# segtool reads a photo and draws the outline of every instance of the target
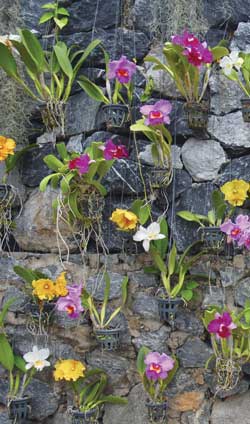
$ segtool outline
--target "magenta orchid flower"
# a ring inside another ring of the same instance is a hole
[[[215,319],[211,321],[208,325],[208,332],[216,334],[217,339],[218,338],[227,338],[231,336],[231,330],[232,330],[238,327],[234,324],[230,315],[228,312],[223,312],[223,314],[222,315],[218,313],[215,314]]]
[[[211,51],[207,47],[207,43],[205,42],[201,43],[194,35],[186,31],[184,31],[182,35],[176,35],[172,37],[172,43],[182,46],[184,49],[182,54],[186,56],[189,63],[198,68],[200,68],[202,64],[208,64],[212,63],[213,59],[213,55]]]
[[[91,160],[88,154],[84,154],[79,157],[73,159],[69,161],[69,169],[72,170],[77,169],[80,175],[86,174],[89,170],[89,165],[96,161]]]
[[[100,147],[101,151],[102,149],[104,153],[104,158],[107,160],[117,159],[128,158],[129,154],[127,149],[125,145],[115,145],[111,139],[106,141],[105,145]]]
[[[187,31],[184,31],[182,35],[178,35],[172,36],[172,43],[175,44],[179,45],[186,48],[187,47],[198,47],[200,46],[200,42],[197,37]]]
[[[68,291],[67,295],[58,299],[56,305],[56,309],[61,312],[66,312],[70,318],[75,319],[79,317],[80,315],[84,310],[82,306],[81,299],[82,288],[82,284],[78,285],[67,286]]]
[[[146,365],[146,375],[149,380],[153,380],[164,379],[168,376],[168,372],[174,368],[174,364],[175,362],[172,358],[165,354],[166,353],[161,354],[157,352],[149,352],[146,356],[144,360],[144,362]]]
[[[239,225],[234,224],[231,220],[232,219],[229,219],[223,223],[220,227],[220,230],[229,236],[229,241],[234,240],[239,240],[241,236],[242,232],[242,230]]]
[[[221,231],[228,235],[228,241],[230,242],[233,240],[237,242],[239,247],[240,246],[245,246],[249,251],[250,247],[250,223],[249,216],[240,214],[236,217],[235,222],[234,224],[231,219],[229,219],[223,223],[220,227]]]
[[[156,104],[150,105],[145,105],[140,108],[140,112],[146,117],[145,121],[145,125],[151,125],[151,126],[163,124],[170,124],[170,119],[169,115],[172,109],[172,106],[170,102],[166,100],[161,100],[154,103]]]
[[[127,56],[121,56],[120,60],[114,61],[110,61],[109,65],[108,78],[108,79],[112,79],[116,78],[121,84],[125,84],[130,82],[133,76],[136,71],[136,64],[133,62],[129,61],[126,57]]]

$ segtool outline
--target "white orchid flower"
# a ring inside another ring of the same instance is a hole
[[[39,350],[37,346],[33,346],[33,348],[31,352],[26,353],[23,357],[26,362],[27,362],[26,367],[27,371],[33,367],[38,371],[42,371],[44,367],[50,366],[50,362],[46,360],[49,356],[50,352],[48,348],[41,349]]]
[[[243,58],[239,57],[239,52],[235,51],[232,51],[229,56],[227,56],[223,57],[220,61],[220,65],[225,75],[228,76],[230,75],[234,67],[235,68],[239,71],[244,61]]]
[[[162,239],[166,237],[165,235],[160,233],[160,224],[156,222],[152,222],[147,228],[140,226],[138,231],[137,231],[133,237],[133,240],[138,242],[142,241],[143,243],[143,247],[146,252],[148,252],[150,247],[150,242],[154,240],[157,240]]]

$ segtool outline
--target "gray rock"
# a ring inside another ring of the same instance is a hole
[[[58,192],[52,189],[48,186],[45,192],[43,193],[38,190],[34,190],[25,204],[21,214],[15,221],[14,236],[22,250],[28,251],[45,252],[56,252],[58,251],[56,226],[53,219],[52,208],[52,202],[56,197]],[[76,250],[77,248],[76,244],[68,226],[62,222],[60,224],[60,229],[62,236],[68,244],[70,250]],[[60,240],[59,243],[63,253],[68,253],[64,243]]]
[[[176,315],[175,322],[175,330],[179,330],[193,335],[200,336],[202,335],[204,331],[204,327],[202,322],[190,311],[189,310],[181,309],[183,310],[178,310]]]
[[[192,187],[192,179],[190,175],[184,169],[180,170],[181,169],[176,169],[173,174],[173,180],[167,191],[169,195],[169,198],[170,202],[177,198],[188,189]]]
[[[129,424],[133,423],[140,424],[149,424],[145,403],[147,399],[147,396],[141,384],[139,384],[132,388],[129,394],[128,399],[128,405],[106,405],[105,410],[103,421],[104,424],[117,424],[118,422],[121,424]]]
[[[13,422],[9,419],[8,415],[8,412],[6,411],[5,413],[4,411],[2,412],[1,410],[0,415],[0,420],[1,424],[10,424]]]
[[[216,183],[217,184],[221,186],[222,185],[226,182],[235,179],[242,179],[247,181],[250,180],[250,169],[249,165],[250,161],[250,155],[249,155],[238,158],[232,159],[231,163],[227,165],[219,177],[217,178]]]
[[[96,0],[84,0],[84,2],[74,2],[68,9],[70,14],[69,23],[64,29],[64,33],[73,33],[85,31],[90,31],[94,28],[104,28],[115,27],[119,25],[120,17],[120,0],[106,0],[99,2]],[[107,15],[107,10],[110,12]]]
[[[218,306],[223,306],[225,301],[225,293],[223,289],[219,287],[213,286],[211,286],[206,289],[204,296],[202,307],[204,309],[208,308],[208,307],[213,305]]]
[[[142,183],[139,171],[139,166],[137,162],[134,162],[128,159],[118,159],[114,164],[106,176],[102,180],[103,185],[104,185],[109,193],[113,193],[127,195],[134,195],[134,196],[143,194],[143,183]],[[150,176],[148,171],[149,167],[142,165],[142,170],[145,180],[147,183]]]
[[[211,424],[223,424],[227,423],[234,424],[238,424],[239,422],[243,424],[250,424],[250,418],[248,413],[249,409],[250,393],[248,392],[241,395],[235,396],[228,399],[224,401],[216,400],[213,406],[211,417]]]
[[[206,215],[211,206],[211,195],[212,191],[216,188],[213,184],[209,183],[205,183],[201,184],[193,184],[192,187],[185,189],[175,204],[175,212],[183,210],[187,210],[194,213],[202,214]],[[177,249],[180,251],[184,251],[186,247],[195,241],[200,239],[198,231],[199,225],[191,222],[188,222],[181,218],[177,216],[174,220],[171,219],[171,215],[169,211],[168,217],[168,221],[172,231],[173,236],[176,241]]]
[[[100,103],[92,99],[83,91],[70,97],[67,103],[65,112],[66,118],[66,126],[65,131],[67,136],[70,136],[82,133],[83,132],[89,132],[97,129],[97,116],[100,105]]]
[[[225,267],[225,269],[222,269],[218,272],[220,272],[221,279],[221,283],[223,287],[227,287],[236,285],[239,280],[243,278],[244,274],[244,271],[237,269],[233,268],[235,267]]]
[[[144,287],[142,288],[157,287],[158,285],[158,279],[156,275],[152,274],[148,274],[143,271],[135,271],[137,272],[133,272],[129,273],[129,275],[130,283],[133,288],[136,287],[135,291],[136,290],[139,288]]]
[[[101,301],[104,299],[105,281],[104,276],[99,274],[97,274],[97,275],[89,277],[86,283],[86,288],[89,292],[93,294],[95,300]],[[124,275],[119,274],[114,272],[109,272],[110,282],[111,282],[110,287],[110,291],[109,300],[119,298],[121,297],[121,288]]]
[[[152,351],[156,351],[169,354],[169,350],[167,346],[167,341],[169,337],[170,332],[170,328],[165,327],[167,326],[162,326],[158,331],[150,332],[142,332],[139,337],[134,338],[132,342],[134,345],[137,351],[143,346],[145,346],[152,350]]]
[[[40,32],[46,32],[47,28],[46,24],[40,26],[38,23],[39,19],[44,12],[44,10],[40,8],[44,4],[48,3],[47,0],[20,0],[20,16],[23,24],[22,28],[23,27],[36,30]]]
[[[70,137],[70,138],[67,144],[67,151],[71,153],[75,152],[81,154],[83,151],[83,146],[82,144],[83,140],[83,136],[84,135],[80,134],[75,136]]]
[[[184,167],[183,166],[180,155],[181,153],[181,148],[176,145],[172,145],[171,148],[172,161],[172,165],[174,169],[181,169]],[[144,163],[147,165],[154,166],[154,162],[151,151],[151,145],[147,143],[144,150],[140,152],[139,157],[142,163]]]
[[[230,80],[223,75],[221,71],[217,71],[211,75],[209,84],[210,88],[211,96],[211,111],[216,115],[223,115],[241,109],[241,104],[240,100],[243,94],[238,84]]]
[[[230,45],[230,49],[233,50],[238,50],[246,52],[250,52],[250,26],[249,22],[240,22],[238,26],[236,32],[235,30],[234,35]]]
[[[4,302],[6,302],[12,298],[15,299],[14,303],[10,306],[9,311],[14,312],[18,312],[22,311],[26,304],[30,302],[30,297],[28,296],[22,291],[15,287],[9,287],[4,293]]]
[[[207,400],[202,403],[202,405],[197,411],[193,412],[186,412],[182,414],[181,419],[181,424],[208,424],[210,423],[210,419],[211,401]]]
[[[198,140],[194,138],[191,138],[187,140],[182,148],[181,153],[183,163],[186,169],[191,175],[194,180],[198,182],[212,180],[216,178],[220,169],[227,161],[225,153],[223,149],[217,141],[211,140]]]
[[[206,362],[212,354],[212,350],[207,344],[202,341],[197,337],[192,337],[187,340],[182,347],[177,350],[177,356],[179,359],[182,366],[186,368],[197,368],[204,367]]]
[[[52,172],[44,162],[43,160],[45,156],[51,154],[55,155],[55,150],[52,143],[48,143],[40,147],[38,145],[27,152],[24,156],[22,161],[21,174],[21,179],[24,185],[28,186],[33,188],[38,186],[43,178],[52,173]]]
[[[208,132],[211,136],[219,141],[225,148],[234,149],[235,152],[242,153],[249,151],[250,147],[250,124],[244,122],[243,120],[241,111],[236,112],[232,113],[222,116],[211,115],[209,119],[208,126]]]
[[[95,368],[100,368],[107,372],[110,377],[110,380],[112,384],[122,383],[126,377],[127,372],[129,368],[129,361],[125,358],[118,354],[111,352],[97,350],[87,353],[86,358],[87,364]]]
[[[41,421],[54,414],[58,407],[58,398],[51,387],[47,384],[36,379],[33,379],[31,383],[28,387],[26,391],[28,396],[29,394],[32,398],[31,405],[31,411],[30,418],[36,420]]]
[[[250,295],[250,278],[248,277],[239,282],[236,286],[235,289],[235,300],[236,304],[243,307],[245,303],[246,300],[249,299]]]
[[[208,21],[209,24],[214,28],[219,28],[226,23],[229,28],[235,28],[239,22],[248,21],[250,15],[249,10],[250,4],[249,0],[243,1],[245,0],[229,0],[226,2],[221,3],[214,0],[208,0],[210,1],[203,0],[204,10],[204,16]]]
[[[156,298],[139,292],[140,293],[136,293],[133,304],[132,309],[135,314],[138,314],[145,318],[155,318],[153,319],[159,320],[158,308],[158,304]]]

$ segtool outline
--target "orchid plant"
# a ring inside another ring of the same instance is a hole
[[[128,153],[126,147],[122,145],[116,145],[110,139],[104,144],[101,142],[93,142],[90,146],[86,148],[83,154],[73,153],[68,153],[64,143],[58,143],[56,146],[60,159],[53,155],[49,155],[44,158],[44,161],[50,169],[54,172],[43,179],[40,184],[40,189],[43,193],[50,182],[53,189],[60,185],[60,189],[63,196],[63,207],[67,215],[68,222],[72,225],[77,221],[83,222],[87,226],[91,225],[92,219],[98,212],[97,207],[91,208],[91,200],[95,206],[95,199],[97,196],[101,197],[106,195],[106,190],[101,181],[111,168],[115,160],[128,157]],[[59,202],[56,200],[53,204],[54,211],[58,209]],[[89,204],[89,211],[86,212],[86,204]]]
[[[230,54],[224,57],[220,61],[220,66],[222,70],[223,75],[230,80],[235,81],[239,86],[247,97],[250,97],[250,53],[239,52],[237,51],[231,51]]]
[[[122,301],[120,306],[115,309],[110,315],[111,316],[107,317],[107,307],[109,299],[110,291],[110,284],[111,284],[109,275],[105,271],[104,277],[105,281],[104,298],[102,304],[98,303],[98,307],[95,303],[94,299],[94,295],[91,295],[84,287],[82,294],[82,303],[85,309],[89,311],[90,317],[91,320],[95,329],[108,329],[112,326],[112,322],[115,318],[121,311],[126,304],[127,296],[128,276],[124,277],[121,286]]]
[[[73,414],[78,411],[84,413],[91,411],[94,413],[95,419],[97,419],[99,415],[99,408],[106,403],[117,404],[126,404],[127,400],[121,397],[110,395],[106,395],[104,392],[106,388],[108,381],[107,375],[103,370],[97,369],[86,370],[86,365],[79,361],[71,359],[58,360],[55,365],[54,376],[55,381],[67,381],[74,393],[74,406],[69,412]]]
[[[25,391],[32,380],[36,372],[40,372],[46,367],[50,366],[50,362],[47,360],[50,355],[49,348],[39,349],[34,345],[32,351],[27,353],[22,356],[15,354],[12,348],[4,329],[4,322],[10,306],[17,300],[15,298],[11,298],[4,304],[0,313],[0,364],[5,370],[9,372],[9,381],[8,402],[8,406],[14,400],[23,398]]]
[[[139,374],[146,392],[150,398],[151,401],[155,403],[160,404],[166,401],[166,389],[173,379],[178,369],[178,362],[176,358],[172,358],[164,353],[152,352],[148,347],[142,346],[139,351],[137,358],[137,370]]]
[[[242,365],[249,361],[250,355],[250,302],[247,300],[244,308],[241,312],[230,311],[226,308],[212,307],[204,313],[203,323],[210,334],[213,351],[213,354],[207,362],[206,367],[207,367],[212,359],[215,359],[215,370],[217,378],[217,391],[222,390],[230,390],[237,384]]]
[[[24,29],[20,31],[20,39],[15,39],[9,40],[8,46],[0,42],[0,68],[22,88],[32,99],[36,101],[43,107],[42,114],[43,123],[48,131],[52,132],[59,129],[61,135],[64,135],[65,118],[64,113],[64,107],[71,93],[72,86],[84,62],[92,52],[101,42],[100,40],[94,40],[83,50],[74,51],[72,47],[68,48],[64,42],[58,41],[53,47],[52,52],[44,51],[41,44],[36,36],[30,30]],[[23,68],[26,72],[24,78],[15,57],[17,51]]]
[[[162,70],[169,74],[181,96],[185,98],[188,103],[201,103],[207,88],[211,71],[212,64],[229,53],[225,47],[218,45],[212,48],[208,48],[206,42],[200,42],[196,36],[184,30],[183,34],[173,36],[171,42],[165,43],[163,51],[167,63],[162,63],[160,60],[153,56],[147,56],[144,61],[155,63],[154,70]]]

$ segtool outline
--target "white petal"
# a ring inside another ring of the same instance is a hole
[[[36,359],[36,355],[35,357],[33,352],[29,352],[24,355],[23,356],[24,360],[29,363],[30,362],[34,362]]]
[[[155,238],[155,240],[163,239],[167,237],[163,234],[157,234]]]
[[[148,237],[147,234],[147,233],[146,229],[141,226],[140,225],[140,229],[134,234],[133,239],[135,241],[141,241]]]
[[[33,367],[33,363],[29,363],[27,364],[26,364],[25,368],[28,370],[32,368]]]
[[[150,241],[147,239],[146,238],[143,242],[143,247],[146,252],[148,252],[150,247]]]
[[[233,62],[237,61],[238,60],[239,52],[237,51],[232,51],[229,56]]]
[[[48,358],[50,356],[50,352],[48,348],[43,348],[45,349],[41,349],[39,352],[39,358],[40,360],[44,360]]]
[[[148,233],[159,233],[160,231],[160,224],[156,222],[154,222],[150,224],[147,229]]]
[[[35,345],[34,345],[32,350],[34,351],[32,352],[38,352],[38,347]]]

